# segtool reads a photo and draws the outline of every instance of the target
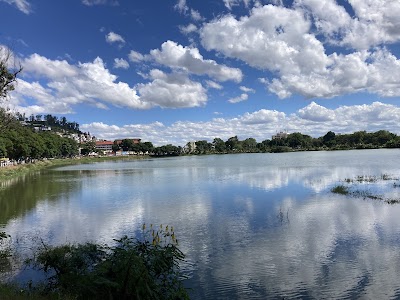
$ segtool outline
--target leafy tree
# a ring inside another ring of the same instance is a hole
[[[214,148],[216,152],[220,153],[224,153],[226,151],[226,147],[225,143],[222,139],[218,138],[214,138],[213,143]]]
[[[212,145],[210,144],[205,140],[200,140],[202,141],[198,141],[194,144],[196,144],[196,152],[200,154],[204,154],[210,151]]]
[[[82,145],[81,152],[82,155],[88,155],[88,154],[96,151],[96,142],[94,141],[91,141],[87,142]]]
[[[121,147],[123,151],[131,151],[133,147],[133,143],[134,144],[132,140],[130,139],[123,139],[120,145],[120,147]]]
[[[145,152],[144,153],[148,152],[149,153],[153,151],[154,149],[154,147],[152,143],[150,142],[143,142],[145,143],[140,143],[141,147],[141,151]]]
[[[241,144],[237,136],[235,136],[230,138],[225,142],[226,148],[227,150],[232,152],[241,150]]]
[[[335,140],[336,134],[334,132],[330,131],[328,132],[326,132],[328,133],[324,135],[322,139],[324,144],[329,147],[333,146],[335,144]]]
[[[247,152],[254,152],[257,148],[256,149],[257,144],[256,140],[253,138],[247,138],[242,142],[243,150]]]
[[[13,91],[15,88],[15,84],[17,79],[17,75],[22,71],[22,66],[14,67],[10,67],[13,63],[13,56],[11,51],[7,48],[3,46],[0,46],[0,100],[6,98],[9,92]]]

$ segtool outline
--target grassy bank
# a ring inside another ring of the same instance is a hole
[[[34,163],[24,164],[13,166],[0,168],[0,181],[9,179],[32,172],[41,170],[47,168],[79,164],[85,164],[99,162],[114,160],[132,160],[148,158],[148,156],[111,156],[109,157],[87,157],[75,158],[57,159],[38,161]]]

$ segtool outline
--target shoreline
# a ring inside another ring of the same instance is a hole
[[[88,157],[68,158],[64,158],[45,160],[38,161],[34,163],[30,163],[11,166],[4,167],[0,168],[0,182],[14,178],[23,175],[27,174],[34,171],[37,171],[49,168],[71,165],[84,164],[107,161],[118,160],[130,160],[145,159],[149,156],[105,156],[103,157]]]

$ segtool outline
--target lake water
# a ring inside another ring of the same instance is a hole
[[[352,189],[380,195],[385,199],[400,199],[400,168],[400,149],[322,152],[305,152],[274,154],[247,154],[185,157],[108,162],[64,167],[19,178],[0,185],[0,228],[13,236],[14,243],[21,249],[29,252],[39,237],[52,244],[60,244],[70,241],[82,242],[93,241],[108,243],[124,234],[137,234],[143,224],[168,224],[174,226],[181,250],[187,255],[187,262],[183,267],[189,278],[185,284],[191,288],[191,299],[272,299],[293,298],[312,299],[333,298],[400,299],[400,204],[389,205],[382,200],[374,200],[364,197],[338,195],[330,192],[332,186],[346,184]],[[375,176],[376,180],[346,183],[344,179],[353,179],[358,176]],[[30,275],[23,272],[15,277],[25,279]]]

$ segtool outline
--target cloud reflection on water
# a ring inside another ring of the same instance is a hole
[[[263,298],[267,297],[338,298],[384,298],[395,297],[400,288],[397,278],[400,270],[400,218],[400,206],[339,196],[329,193],[329,187],[341,180],[361,175],[395,174],[398,163],[397,152],[379,152],[388,155],[386,163],[369,164],[377,153],[366,151],[357,162],[352,156],[343,162],[331,162],[331,153],[315,155],[320,160],[308,161],[309,167],[305,166],[301,156],[279,156],[281,161],[271,161],[269,156],[256,156],[267,161],[249,160],[249,156],[235,156],[234,162],[226,157],[200,157],[117,164],[96,165],[95,170],[81,170],[91,166],[82,166],[54,172],[48,179],[61,185],[68,185],[69,189],[61,189],[57,201],[49,201],[45,192],[33,208],[8,221],[5,230],[13,236],[43,235],[53,244],[63,243],[67,240],[82,242],[87,240],[109,242],[125,233],[138,231],[142,223],[170,224],[175,227],[182,250],[187,254],[188,263],[185,267],[191,278],[187,283],[194,288],[192,298]],[[313,156],[304,154],[310,160]]]

